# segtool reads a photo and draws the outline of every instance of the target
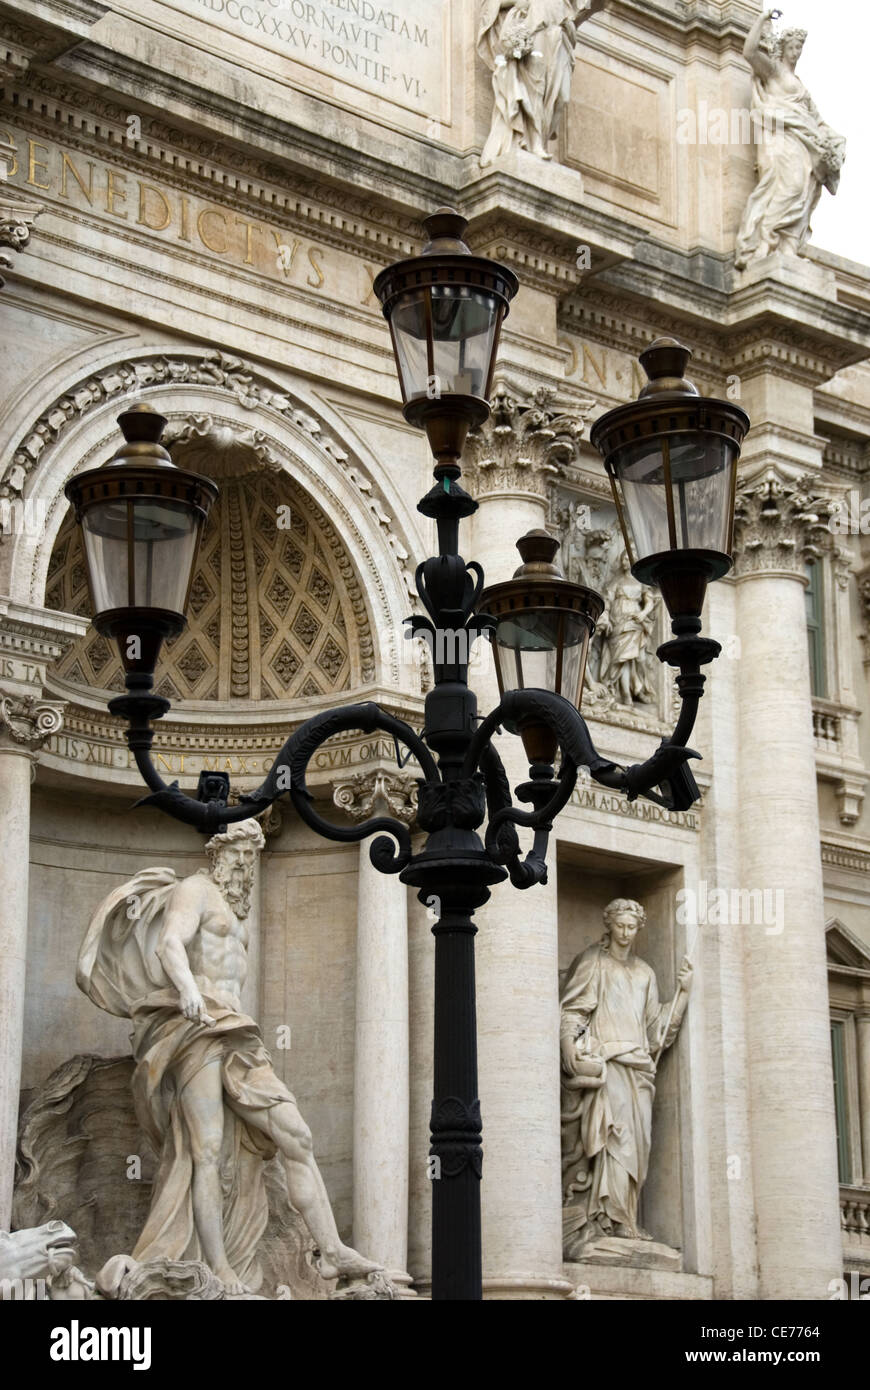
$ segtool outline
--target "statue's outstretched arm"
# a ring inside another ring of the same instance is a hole
[[[773,20],[779,18],[781,11],[774,9],[763,11],[747,35],[744,45],[743,54],[752,67],[757,76],[763,79],[771,77],[776,72],[776,65],[767,53],[760,47],[762,37],[770,27]]]

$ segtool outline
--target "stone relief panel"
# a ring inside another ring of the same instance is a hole
[[[590,646],[584,694],[584,707],[589,714],[625,711],[658,716],[662,703],[662,669],[655,656],[663,631],[662,605],[659,594],[633,578],[613,505],[598,498],[586,500],[581,496],[564,491],[554,492],[553,519],[562,544],[560,558],[566,578],[598,591],[605,600],[605,609]]]
[[[560,161],[582,173],[586,189],[622,208],[650,217],[670,228],[679,223],[674,131],[675,84],[673,75],[649,65],[642,66],[604,44],[592,44],[587,40],[578,59],[574,90],[561,122]]]
[[[228,452],[224,462],[212,449],[210,473],[220,475],[220,493],[206,527],[190,597],[187,630],[165,646],[159,692],[174,701],[226,701],[231,699],[280,700],[323,695],[345,690],[370,677],[371,640],[366,609],[349,560],[316,505],[290,479],[278,472],[251,470],[257,460],[242,446]],[[90,616],[85,566],[79,535],[70,513],[62,525],[51,556],[45,606]],[[92,630],[75,643],[56,666],[58,674],[80,685],[106,690],[123,690],[123,672],[114,646]],[[186,443],[183,435],[173,450],[180,464],[198,467],[197,439]]]

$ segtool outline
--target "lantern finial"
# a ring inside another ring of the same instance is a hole
[[[123,412],[117,416],[117,422],[127,443],[145,442],[157,444],[168,421],[147,402],[139,402],[130,406]]]
[[[693,355],[691,350],[672,337],[659,337],[639,355],[639,360],[648,378],[647,382],[639,393],[639,400],[653,395],[676,392],[685,395],[699,395],[697,388],[684,374],[689,360]]]
[[[457,255],[472,255],[471,251],[463,238],[469,221],[454,209],[443,206],[422,220],[429,239],[421,254],[426,256],[444,254]]]

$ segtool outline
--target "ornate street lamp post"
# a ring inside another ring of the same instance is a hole
[[[426,697],[423,734],[369,702],[330,710],[307,721],[288,738],[261,787],[229,806],[227,780],[222,800],[192,798],[163,782],[150,757],[154,724],[171,706],[151,690],[162,639],[179,628],[194,570],[199,533],[217,489],[199,476],[176,469],[159,442],[163,419],[144,404],[118,417],[126,443],[108,466],[73,477],[66,490],[84,530],[96,626],[119,641],[128,691],[108,706],[128,721],[127,741],[151,794],[143,800],[208,834],[262,811],[284,793],[310,828],[333,840],[351,842],[377,834],[369,853],[376,868],[416,888],[423,902],[439,902],[435,954],[434,1100],[432,1105],[433,1211],[432,1297],[437,1300],[481,1298],[480,1182],[481,1120],[477,1088],[474,913],[506,878],[521,890],[546,881],[548,839],[554,817],[568,802],[581,765],[602,785],[682,811],[699,797],[687,760],[700,756],[686,747],[705,682],[699,667],[719,655],[718,643],[698,636],[705,584],[728,569],[736,462],[749,419],[735,405],[702,399],[682,375],[690,352],[668,338],[653,344],[641,357],[651,379],[640,400],[611,412],[595,425],[593,440],[603,452],[636,577],[661,587],[676,636],[659,649],[659,659],[677,668],[682,710],[674,732],[645,763],[623,768],[597,754],[579,709],[588,644],[603,608],[601,596],[564,578],[555,563],[558,542],[537,530],[517,542],[523,562],[513,578],[485,589],[482,568],[459,554],[459,522],[478,507],[459,482],[461,453],[467,432],[485,421],[500,328],[519,285],[511,272],[471,253],[462,239],[466,221],[448,209],[425,220],[430,240],[421,255],[385,269],[374,282],[392,337],[407,419],[425,429],[435,460],[435,484],[417,508],[437,523],[439,553],[419,565],[415,581],[426,613],[407,619],[413,633],[433,643],[434,687]],[[412,753],[420,766],[418,822],[428,839],[416,855],[406,825],[387,816],[350,828],[332,825],[316,811],[305,781],[309,760],[329,737],[346,730],[385,731]],[[470,645],[484,635],[494,643],[500,704],[481,721],[467,677]],[[527,810],[514,807],[504,768],[491,739],[499,727],[520,734],[529,760],[529,780],[515,790]],[[532,849],[522,857],[516,826],[534,831]]]

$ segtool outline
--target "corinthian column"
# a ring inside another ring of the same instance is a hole
[[[562,1268],[559,1054],[558,937],[556,835],[550,840],[549,882],[521,892],[508,883],[494,887],[490,903],[476,912],[480,1095],[483,1123],[482,1213],[484,1297],[500,1299],[559,1299],[571,1291]],[[483,565],[488,584],[509,578],[521,562],[514,542],[528,530],[546,525],[549,487],[574,455],[591,403],[576,397],[565,407],[548,386],[523,396],[503,380],[496,383],[489,422],[470,436],[462,463],[469,473],[469,489],[480,503],[469,553]],[[499,701],[487,645],[479,643],[469,674],[483,715]],[[528,765],[519,739],[506,736],[496,741],[512,787],[528,779]]]
[[[381,874],[370,862],[371,839],[360,842],[358,897],[354,1074],[353,1159],[353,1238],[355,1246],[371,1258],[381,1261],[392,1279],[405,1288],[411,1283],[407,1268],[409,1131],[409,1063],[407,890],[397,876]],[[416,813],[416,787],[412,780],[373,769],[335,787],[334,803],[358,822],[380,815],[389,815],[410,825]]]
[[[742,651],[738,717],[740,890],[770,892],[783,909],[778,924],[765,912],[766,925],[744,924],[749,1072],[760,1298],[768,1299],[823,1299],[842,1262],[818,809],[805,610],[804,560],[830,539],[824,525],[830,505],[772,470],[742,489],[738,497],[738,617]]]
[[[62,728],[63,703],[0,690],[0,1229],[9,1229],[15,1160],[23,1035],[28,904],[28,887],[31,781],[35,762],[46,739]]]

